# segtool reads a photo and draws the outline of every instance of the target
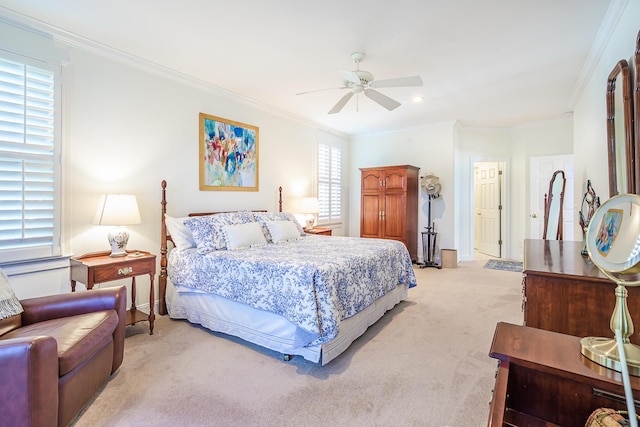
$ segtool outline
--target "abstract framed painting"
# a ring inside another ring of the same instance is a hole
[[[200,145],[199,150],[200,190],[251,191],[258,191],[259,185],[258,151],[259,135],[258,127],[206,114],[200,112],[199,117]]]

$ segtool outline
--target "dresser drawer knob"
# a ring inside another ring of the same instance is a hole
[[[122,268],[118,269],[118,275],[125,275],[125,276],[133,272],[133,268],[131,267],[124,267],[126,268]]]

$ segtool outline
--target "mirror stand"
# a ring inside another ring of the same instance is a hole
[[[628,292],[621,280],[614,280],[618,283],[615,290],[616,300],[616,304],[610,322],[611,329],[615,336],[616,329],[620,330],[623,340],[626,359],[629,374],[636,376],[640,376],[640,347],[630,342],[629,337],[634,333],[634,328],[632,319],[628,310],[627,301]],[[581,353],[589,359],[601,365],[619,372],[623,370],[618,344],[615,338],[591,337],[581,338]],[[608,277],[612,277],[603,271]]]

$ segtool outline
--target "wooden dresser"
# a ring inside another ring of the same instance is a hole
[[[543,427],[559,426],[572,427],[583,427],[592,411],[600,407],[627,410],[621,374],[597,365],[580,354],[580,338],[533,328],[498,322],[489,355],[499,360],[499,364],[488,423],[490,427],[516,426]],[[636,398],[640,397],[640,377],[631,377],[632,392]]]
[[[418,236],[418,178],[419,167],[403,165],[397,166],[366,168],[361,168],[361,210],[360,237],[393,239],[401,241],[406,245],[412,260],[417,262]]]
[[[523,304],[525,325],[531,327],[582,337],[591,336],[613,338],[613,333],[610,329],[609,322],[615,305],[614,284],[610,279],[606,278],[588,258],[581,255],[582,242],[527,239],[524,246],[523,285]],[[628,287],[628,308],[636,327],[636,332],[630,338],[633,343],[640,344],[640,287]]]

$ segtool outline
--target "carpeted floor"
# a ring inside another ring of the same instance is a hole
[[[484,268],[489,269],[509,271],[516,272],[523,272],[523,262],[514,261],[500,260],[492,259],[485,262]]]
[[[419,285],[409,290],[409,298],[390,311],[340,356],[326,366],[320,366],[296,357],[286,363],[280,355],[231,337],[211,332],[183,321],[174,321],[165,316],[157,318],[153,337],[149,335],[146,321],[127,328],[124,363],[88,407],[74,422],[75,426],[322,426],[381,426],[474,427],[486,425],[497,362],[488,355],[496,323],[500,321],[522,324],[521,273],[483,269],[484,261],[460,262],[457,268],[415,269]]]

